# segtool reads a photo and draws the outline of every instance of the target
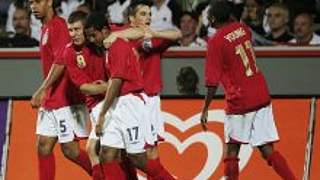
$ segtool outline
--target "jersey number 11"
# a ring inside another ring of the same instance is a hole
[[[247,77],[254,75],[254,73],[258,72],[258,70],[256,64],[256,59],[252,45],[250,41],[249,40],[245,41],[244,45],[242,44],[237,45],[235,48],[236,52],[235,52],[238,56],[239,54],[242,61],[242,63],[245,69],[246,76],[249,76]],[[253,65],[255,68],[256,72],[253,72],[252,68],[250,67],[250,63],[247,51],[248,49],[250,54],[251,52],[251,57],[253,58],[253,62],[251,63],[255,63]]]

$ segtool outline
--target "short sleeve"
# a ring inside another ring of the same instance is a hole
[[[218,86],[219,82],[221,78],[222,72],[222,62],[223,58],[222,51],[223,50],[220,45],[216,38],[209,40],[208,48],[206,56],[205,67],[205,82],[206,86]]]

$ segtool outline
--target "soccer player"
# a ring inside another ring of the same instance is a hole
[[[61,144],[62,151],[65,157],[79,165],[90,175],[92,170],[89,158],[86,152],[80,149],[77,138],[85,138],[89,135],[86,130],[86,125],[87,113],[86,109],[82,104],[82,96],[70,82],[68,74],[63,72],[63,68],[60,68],[58,63],[61,59],[62,52],[66,45],[70,40],[65,21],[54,13],[54,0],[28,0],[29,4],[33,14],[42,21],[43,26],[42,29],[40,45],[40,56],[45,80],[33,96],[30,103],[34,107],[42,107],[39,109],[36,133],[38,135],[37,144],[39,167],[39,176],[40,180],[53,180],[55,176],[55,159],[53,153],[53,149],[57,141]]]
[[[149,112],[148,124],[146,124],[147,131],[149,132],[146,138],[147,144],[147,150],[148,158],[152,160],[160,161],[158,155],[158,150],[157,146],[158,142],[163,140],[164,126],[164,122],[161,116],[160,97],[160,93],[162,88],[161,71],[161,64],[160,60],[163,52],[167,50],[171,43],[181,37],[181,33],[178,29],[174,29],[159,31],[154,31],[150,29],[151,17],[151,11],[150,7],[152,4],[152,2],[145,0],[138,0],[131,3],[128,9],[128,13],[129,17],[130,27],[139,27],[145,29],[145,40],[141,43],[137,43],[138,49],[140,49],[139,53],[141,57],[141,66],[143,74],[144,87],[144,91],[147,95],[145,99],[147,103],[148,112]],[[107,38],[104,43],[109,42],[106,44],[113,44]],[[117,32],[119,36],[122,32]]]
[[[208,45],[207,58],[205,64],[205,82],[208,89],[201,117],[201,123],[204,129],[207,129],[208,108],[220,82],[224,88],[227,104],[226,111],[225,126],[226,156],[224,160],[225,166],[224,172],[227,179],[238,179],[239,175],[238,156],[241,144],[249,143],[254,147],[258,147],[263,157],[279,176],[287,180],[292,180],[296,179],[289,167],[284,157],[277,151],[273,148],[273,143],[279,140],[279,139],[273,116],[270,96],[266,82],[262,73],[256,66],[255,57],[251,42],[251,33],[248,27],[241,23],[231,21],[232,9],[226,1],[218,2],[214,1],[211,5],[209,12],[209,18],[211,23],[217,28],[217,32],[209,41]]]
[[[112,44],[107,53],[106,62],[108,77],[108,88],[106,92],[105,98],[96,117],[97,117],[96,133],[100,138],[101,149],[100,156],[102,162],[106,179],[126,179],[125,175],[119,164],[118,159],[121,153],[120,149],[125,149],[134,165],[150,176],[155,179],[173,179],[169,173],[165,170],[159,162],[147,160],[146,154],[144,149],[145,143],[145,126],[146,121],[144,116],[145,110],[145,101],[142,94],[143,88],[143,83],[138,55],[134,46],[129,42],[121,38],[117,38],[115,42]],[[108,37],[109,33],[109,29],[106,22],[100,14],[94,13],[88,17],[86,28],[86,34],[90,42],[101,45],[104,38]]]
[[[99,48],[93,47],[88,48],[86,45],[86,41],[84,33],[84,28],[87,16],[87,14],[80,11],[76,11],[71,13],[68,19],[67,23],[69,32],[72,42],[67,45],[62,55],[63,61],[71,80],[80,91],[86,95],[86,105],[91,115],[100,102],[104,99],[104,93],[107,88],[107,84],[105,82],[107,78],[105,70],[105,60],[104,51],[98,52]],[[99,151],[98,138],[95,134],[94,128],[92,128],[87,145],[87,151],[89,155],[93,169],[92,176],[94,180],[99,180],[104,178],[103,172],[100,163],[98,153]],[[91,118],[91,126],[95,127],[96,123],[94,118]],[[98,84],[95,82],[99,82]]]

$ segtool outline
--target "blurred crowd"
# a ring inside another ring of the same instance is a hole
[[[234,18],[241,21],[252,28],[254,45],[259,46],[267,46],[286,45],[293,46],[320,45],[320,38],[318,34],[320,31],[320,0],[228,0],[233,6],[233,10]],[[184,47],[206,47],[206,43],[209,37],[215,33],[215,29],[211,27],[207,18],[208,7],[210,0],[152,0],[154,4],[151,9],[152,10],[151,27],[157,30],[176,28],[180,28],[183,37],[174,45]],[[37,46],[40,36],[41,23],[31,14],[26,0],[0,0],[0,47],[30,47]],[[54,0],[57,14],[63,18],[67,19],[70,13],[77,10],[89,13],[93,11],[102,11],[108,18],[111,23],[120,24],[125,24],[127,20],[126,10],[132,0]]]

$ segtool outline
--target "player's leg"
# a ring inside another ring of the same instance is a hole
[[[39,171],[39,179],[42,180],[54,180],[55,176],[55,158],[53,153],[53,149],[57,141],[57,137],[51,137],[40,135],[38,135],[37,142],[38,159]]]
[[[100,147],[100,143],[98,139],[93,138],[89,138],[87,142],[86,149],[90,159],[92,167],[92,176],[93,180],[97,180],[104,179],[104,175],[102,166],[101,166],[99,157]]]
[[[276,173],[281,177],[286,180],[295,180],[297,179],[289,167],[286,160],[281,154],[281,153],[275,150],[274,150],[272,142],[267,144],[259,146],[258,147],[261,153],[263,158],[268,162],[268,165],[272,166]]]
[[[132,180],[138,180],[137,171],[134,164],[133,163],[128,156],[128,155],[125,150],[121,150],[121,166],[126,175],[127,179]]]
[[[52,112],[44,109],[39,109],[37,121],[36,133],[37,135],[37,145],[39,172],[39,179],[42,180],[54,180],[55,174],[55,158],[53,152],[54,147],[57,141],[57,138],[58,134],[56,130],[55,122],[53,117]]]
[[[267,160],[268,164],[271,165],[276,172],[278,174],[284,179],[291,180],[296,179],[293,174],[288,165],[285,159],[279,152],[274,150],[272,142],[278,141],[279,139],[277,129],[275,124],[271,104],[258,110],[254,120],[252,134],[251,142],[253,145],[258,147],[264,159]]]
[[[79,142],[76,140],[73,141],[65,143],[61,143],[61,149],[65,157],[71,161],[78,165],[83,169],[91,176],[92,174],[92,168],[89,157],[86,151],[82,150],[79,146]]]
[[[126,180],[126,176],[124,172],[121,167],[120,162],[119,164],[120,160],[119,157],[121,157],[121,149],[104,145],[101,146],[100,156],[100,160],[103,168],[105,179],[106,180]]]
[[[158,153],[155,144],[156,139],[151,137],[145,137],[151,134],[152,127],[150,119],[150,113],[146,113],[148,109],[147,105],[137,97],[133,97],[127,100],[132,103],[125,103],[126,107],[125,111],[120,113],[125,115],[124,117],[126,125],[125,129],[123,130],[123,134],[126,146],[125,146],[131,160],[135,166],[147,174],[150,178],[155,179],[164,179],[169,180],[174,179],[165,169],[160,162],[158,158]],[[147,151],[151,152],[150,153],[148,158],[145,148],[146,143],[150,145]],[[149,124],[149,127],[144,125]]]
[[[224,173],[227,178],[228,179],[233,180],[237,180],[239,177],[239,160],[238,156],[241,145],[250,142],[250,137],[253,120],[254,115],[254,111],[253,113],[250,113],[242,115],[234,114],[230,115],[226,115],[224,125],[225,143],[227,144],[224,162]]]
[[[227,143],[226,148],[226,152],[224,160],[224,173],[226,177],[226,179],[231,180],[235,180],[239,179],[239,160],[238,155],[240,150],[241,144],[237,143]]]
[[[88,155],[85,151],[80,148],[77,138],[84,138],[88,137],[85,125],[86,117],[88,116],[80,115],[86,112],[81,112],[81,109],[76,106],[70,106],[53,110],[54,116],[58,126],[58,140],[61,145],[61,149],[65,157],[73,162],[79,166],[87,172],[91,177],[92,173],[92,168],[90,160]],[[78,125],[82,123],[84,125]]]

